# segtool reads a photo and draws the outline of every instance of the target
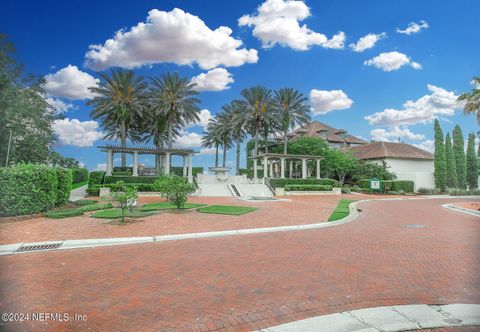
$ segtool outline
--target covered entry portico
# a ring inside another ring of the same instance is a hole
[[[312,160],[316,161],[316,175],[317,179],[320,179],[320,161],[324,159],[324,157],[316,155],[307,155],[285,154],[266,153],[262,153],[249,158],[253,159],[253,174],[256,180],[258,177],[258,160],[263,160],[263,177],[273,177],[286,178],[286,163],[289,162],[288,177],[292,177],[293,171],[293,163],[297,162],[301,162],[301,178],[307,178],[307,161]],[[275,168],[279,169],[279,172],[274,172]],[[274,175],[279,174],[279,177]]]

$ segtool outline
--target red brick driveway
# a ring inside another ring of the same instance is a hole
[[[81,323],[17,323],[4,326],[10,331],[23,330],[162,331],[251,330],[318,315],[368,307],[398,304],[480,303],[480,218],[451,211],[440,206],[455,199],[439,200],[375,201],[359,204],[363,211],[357,221],[334,227],[315,230],[178,241],[165,243],[119,246],[0,257],[1,312],[41,312],[79,314],[87,315],[88,321]],[[404,224],[422,224],[426,228],[407,228]]]

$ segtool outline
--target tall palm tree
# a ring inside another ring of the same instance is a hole
[[[150,100],[153,104],[153,109],[164,114],[166,118],[168,137],[168,148],[172,148],[173,144],[174,128],[176,124],[184,125],[199,121],[199,116],[198,114],[200,110],[198,106],[200,100],[194,97],[199,93],[193,88],[197,85],[190,82],[188,78],[179,76],[178,73],[165,73],[158,77],[151,78],[152,82],[149,95]]]
[[[220,137],[218,135],[217,128],[218,126],[216,122],[218,120],[215,118],[212,119],[210,119],[208,125],[207,123],[206,132],[204,132],[201,141],[202,139],[202,147],[210,148],[215,147],[216,152],[215,155],[215,167],[218,167],[219,146],[222,144]]]
[[[131,138],[135,141],[134,128],[138,119],[142,117],[142,113],[145,103],[144,92],[147,86],[142,77],[136,77],[133,71],[127,71],[120,69],[111,70],[110,75],[106,73],[98,73],[102,80],[98,87],[92,87],[88,89],[95,94],[95,97],[87,102],[87,105],[93,105],[93,109],[91,112],[92,119],[100,119],[103,128],[107,129],[107,134],[106,138],[115,138],[120,140],[122,146],[126,146],[126,142],[127,138]],[[126,161],[125,154],[121,153],[121,160],[122,167],[126,167]]]
[[[307,102],[307,98],[301,93],[298,90],[290,88],[283,88],[275,91],[275,100],[274,98],[275,109],[278,114],[283,133],[284,154],[287,154],[288,141],[288,137],[287,137],[289,129],[295,128],[295,126],[305,124],[311,120],[310,111]]]
[[[244,119],[245,124],[252,129],[253,132],[251,133],[255,140],[254,151],[254,155],[258,155],[258,150],[259,136],[262,125],[262,119],[266,116],[265,114],[272,108],[272,94],[270,90],[262,86],[257,86],[245,89],[241,91],[241,96],[244,98],[238,102],[239,115]]]
[[[229,118],[229,125],[232,139],[235,143],[236,147],[236,175],[240,175],[240,157],[241,143],[245,140],[246,136],[246,131],[244,127],[244,121],[241,116],[239,116],[240,111],[239,106],[239,100],[235,100],[230,103],[224,106],[224,110]]]
[[[459,102],[466,102],[464,109],[464,114],[476,114],[477,121],[480,125],[480,77],[473,77],[472,83],[473,87],[471,91],[466,93],[461,94],[458,99]]]
[[[216,115],[217,121],[217,125],[215,129],[216,135],[221,143],[223,150],[223,164],[222,162],[223,167],[226,167],[226,161],[227,153],[228,149],[232,147],[232,138],[233,138],[231,130],[231,117],[229,113],[230,107],[231,105],[227,104],[222,107],[223,112]]]

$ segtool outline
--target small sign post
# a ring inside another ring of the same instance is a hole
[[[380,192],[381,190],[381,179],[373,178],[371,178],[370,181],[370,190],[374,192]]]

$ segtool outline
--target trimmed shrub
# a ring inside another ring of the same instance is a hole
[[[73,204],[78,206],[82,206],[95,204],[98,202],[95,200],[79,200],[71,202]]]
[[[83,168],[73,168],[71,169],[72,175],[72,183],[74,184],[88,181],[89,175],[89,173],[87,169]]]
[[[28,164],[21,164],[16,166],[7,168],[0,168],[0,216],[11,216],[37,213],[46,211],[52,208],[57,204],[58,184],[57,173],[55,169],[44,165]]]
[[[271,179],[270,182],[271,186],[275,188],[278,187],[284,187],[287,185],[327,185],[333,187],[339,187],[340,185],[338,181],[333,179],[323,178],[325,179],[293,179],[289,178],[287,179]]]
[[[103,184],[108,184],[115,183],[119,181],[122,181],[126,183],[153,183],[159,178],[155,176],[115,176],[111,175],[113,176],[105,176],[104,179]]]
[[[55,168],[57,179],[57,190],[56,207],[65,204],[68,200],[70,196],[70,193],[72,189],[72,172],[70,169],[62,168]]]
[[[164,197],[165,197],[179,209],[183,207],[187,201],[188,197],[195,191],[195,186],[192,184],[187,182],[185,178],[173,175],[171,176],[159,178],[157,181],[156,180],[153,186],[156,190],[161,192]]]
[[[133,173],[133,167],[128,167],[114,166],[112,172],[115,173],[119,172],[123,172],[131,174]]]
[[[252,179],[254,174],[253,169],[240,169],[240,175],[246,174],[247,176],[247,178]]]
[[[95,184],[95,185],[90,186],[86,189],[86,193],[90,196],[99,196],[100,189],[100,185],[99,184]]]
[[[402,180],[395,180],[393,181],[392,182],[392,190],[400,192],[400,191],[409,192],[414,192],[414,181]]]
[[[361,179],[363,180],[358,180],[356,183],[357,186],[364,189],[369,189],[370,184],[370,180],[366,179]]]
[[[117,172],[112,172],[112,175],[115,176],[132,176],[132,172],[123,172],[119,171]]]
[[[385,193],[387,193],[390,191],[398,191],[402,190],[405,192],[414,192],[414,183],[413,181],[405,180],[383,180],[385,181],[381,181],[381,191]],[[363,180],[358,180],[356,184],[361,188],[369,190],[370,186],[370,180],[368,179],[361,179]]]
[[[116,183],[111,183],[107,184],[95,185],[86,189],[87,194],[90,196],[99,196],[100,190],[101,187],[106,188],[110,188],[111,192],[122,191],[123,186],[126,186],[134,189],[141,192],[152,192],[156,191],[153,187],[153,183],[124,183],[124,185],[119,185]]]
[[[329,185],[311,184],[296,184],[294,185],[285,185],[285,187],[284,187],[286,191],[331,191],[333,186]]]
[[[83,212],[79,211],[74,210],[76,209],[70,209],[72,210],[56,211],[48,212],[44,214],[44,217],[48,218],[57,219],[61,219],[70,217],[81,216],[83,215]]]
[[[170,172],[172,175],[183,176],[183,167],[176,167],[176,166],[170,168]],[[203,173],[204,169],[203,167],[192,167],[192,175],[195,176],[200,173]]]
[[[94,171],[90,172],[88,183],[88,188],[89,188],[95,185],[99,185],[103,183],[106,172],[104,171]]]

